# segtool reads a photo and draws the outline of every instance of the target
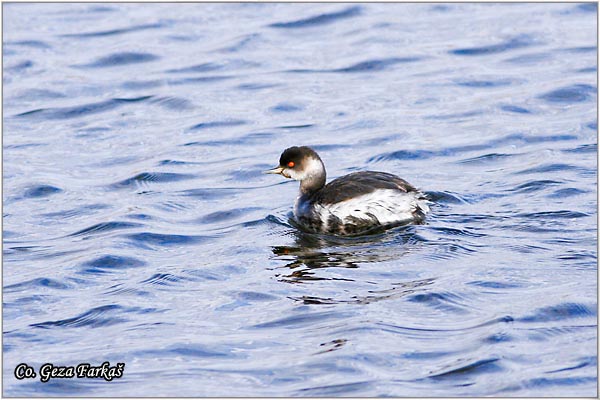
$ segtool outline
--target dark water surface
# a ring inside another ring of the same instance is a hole
[[[3,265],[3,395],[16,396],[595,396],[597,371],[597,77],[596,5],[586,4],[4,4]],[[284,147],[309,144],[321,153],[331,179],[359,169],[394,172],[429,193],[436,203],[426,224],[346,240],[300,233],[287,221],[299,184],[260,172],[275,165]],[[15,380],[13,370],[23,361],[36,368],[49,361],[56,365],[98,364],[125,362],[124,376],[111,382],[91,379]]]

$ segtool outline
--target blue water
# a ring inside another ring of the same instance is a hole
[[[593,396],[597,395],[597,9],[595,4],[27,4],[4,3],[3,40],[3,390],[7,396]],[[277,164],[281,150],[292,145],[311,145],[322,155],[331,179],[359,169],[394,172],[428,193],[435,202],[426,224],[348,239],[303,234],[288,222],[298,183],[260,172]],[[101,379],[16,379],[13,374],[17,364],[70,366],[126,363],[123,376],[110,382]]]

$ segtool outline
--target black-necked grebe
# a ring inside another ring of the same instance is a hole
[[[287,149],[281,155],[278,167],[264,172],[274,174],[279,174],[285,177],[300,181],[300,193],[294,206],[294,215],[299,224],[311,232],[344,235],[360,233],[378,227],[422,222],[429,209],[427,197],[406,181],[390,173],[370,171],[355,172],[336,179],[327,184],[325,167],[319,155],[311,148],[304,146],[298,147],[294,146]]]

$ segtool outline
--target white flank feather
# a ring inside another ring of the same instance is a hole
[[[415,213],[419,207],[423,213],[429,212],[428,200],[419,199],[420,194],[412,192],[406,193],[391,189],[379,189],[371,193],[353,198],[333,204],[314,204],[315,210],[321,216],[321,220],[326,224],[330,215],[332,214],[341,220],[343,224],[352,224],[354,219],[371,220],[375,217],[380,225],[395,224],[409,222],[415,219]]]

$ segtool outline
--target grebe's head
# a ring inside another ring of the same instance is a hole
[[[264,173],[278,174],[301,182],[301,191],[304,193],[312,192],[321,188],[325,185],[326,173],[323,163],[318,154],[311,148],[304,146],[294,146],[285,150],[280,157],[279,166]]]

